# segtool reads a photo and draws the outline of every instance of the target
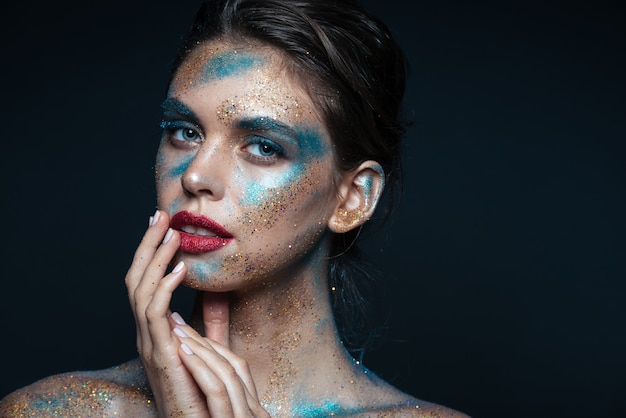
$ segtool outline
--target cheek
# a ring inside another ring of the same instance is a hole
[[[262,229],[270,229],[275,227],[279,224],[291,228],[297,227],[303,219],[310,221],[314,220],[321,222],[325,220],[325,214],[329,207],[332,187],[332,180],[327,176],[328,170],[322,162],[312,162],[305,170],[303,166],[296,166],[279,176],[266,181],[256,181],[244,180],[241,185],[242,194],[239,202],[242,210],[239,220],[252,234]]]
[[[178,158],[173,158],[172,156],[168,156],[161,146],[157,152],[155,168],[155,175],[157,186],[162,182],[166,183],[173,180],[177,180],[186,172],[193,160],[194,155],[191,154],[182,156]]]
[[[193,160],[193,156],[188,156],[178,159],[168,158],[167,154],[160,148],[156,156],[155,169],[155,181],[157,197],[157,203],[159,208],[166,210],[171,214],[179,211],[180,203],[181,198],[179,194],[180,179]]]

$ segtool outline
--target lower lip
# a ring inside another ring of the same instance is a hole
[[[183,232],[180,232],[181,242],[179,247],[181,251],[189,253],[204,253],[218,250],[229,244],[232,238],[211,237],[195,235]]]

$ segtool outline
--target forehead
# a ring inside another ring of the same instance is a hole
[[[309,116],[321,121],[313,103],[302,82],[286,66],[286,58],[277,50],[271,47],[254,45],[236,46],[221,42],[208,42],[199,45],[190,53],[177,70],[168,91],[168,97],[200,96],[207,100],[221,98],[218,111],[222,117],[227,118],[245,110],[253,112],[255,108],[264,107],[266,112],[271,108],[273,114],[268,116],[279,118],[287,116],[298,118]]]
[[[240,47],[218,42],[205,42],[195,47],[188,55],[177,70],[173,81],[174,87],[192,87],[202,85],[225,78],[241,76],[249,71],[266,67],[278,58],[278,54],[272,50],[257,48],[252,46]]]

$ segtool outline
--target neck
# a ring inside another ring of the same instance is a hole
[[[325,383],[321,377],[341,369],[346,370],[352,361],[340,342],[333,317],[327,282],[326,266],[322,263],[316,267],[311,267],[286,279],[245,291],[236,291],[229,294],[230,328],[229,342],[231,350],[248,362],[260,397],[268,401],[290,398],[305,393],[310,394],[316,388],[323,388]],[[202,324],[202,307],[197,305],[192,323]],[[202,297],[197,297],[197,303],[201,303]],[[326,374],[322,369],[327,368]]]

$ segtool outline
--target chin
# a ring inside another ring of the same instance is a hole
[[[182,283],[183,286],[200,291],[219,292],[224,292],[236,290],[240,287],[237,283],[233,283],[233,281],[213,276],[204,276],[201,278],[189,273]]]

